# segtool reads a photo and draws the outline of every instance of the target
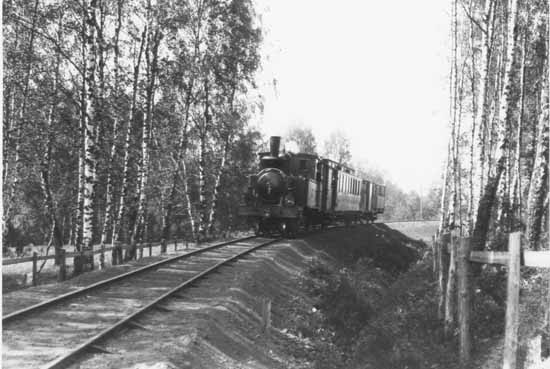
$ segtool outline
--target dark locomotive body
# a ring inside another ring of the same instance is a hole
[[[301,153],[279,153],[280,137],[271,137],[270,152],[260,153],[260,170],[258,174],[250,176],[248,190],[245,196],[245,204],[240,207],[239,213],[256,226],[258,233],[280,232],[289,235],[294,235],[302,224],[306,229],[313,225],[325,225],[338,221],[350,222],[363,220],[374,221],[377,215],[384,212],[385,187],[357,177],[352,169],[316,155]]]

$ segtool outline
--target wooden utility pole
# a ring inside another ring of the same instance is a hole
[[[456,235],[451,233],[450,254],[445,301],[445,309],[444,332],[445,337],[448,339],[452,336],[453,331],[455,327],[456,293],[456,270],[457,250],[458,248]]]
[[[519,291],[520,269],[521,232],[510,233],[509,240],[508,281],[507,286],[506,319],[505,333],[503,369],[516,369],[518,339],[519,317]]]
[[[470,281],[470,268],[469,264],[470,244],[470,238],[461,238],[460,242],[457,263],[458,275],[458,309],[459,331],[459,354],[461,366],[464,368],[468,368],[471,352],[471,336],[470,327],[471,305],[471,289],[469,285]]]
[[[444,320],[445,304],[445,293],[447,282],[447,276],[449,265],[449,260],[448,245],[449,245],[451,236],[449,232],[441,235],[440,240],[438,258],[439,256],[438,292],[439,297],[438,304],[438,317],[440,320]]]

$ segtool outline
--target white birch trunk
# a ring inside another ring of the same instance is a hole
[[[518,11],[518,0],[512,0],[507,25],[508,29],[507,38],[507,48],[505,65],[503,97],[500,99],[499,132],[498,147],[499,151],[494,174],[488,179],[483,196],[480,200],[478,207],[475,227],[473,237],[473,250],[482,250],[485,246],[491,211],[495,200],[495,196],[500,178],[505,168],[509,142],[507,128],[513,116],[511,102],[511,88],[513,87],[514,73],[513,65],[515,53],[515,40],[516,26]]]
[[[495,0],[486,0],[484,14],[485,32],[482,33],[481,58],[482,67],[481,72],[480,83],[477,106],[479,115],[477,119],[479,124],[478,139],[477,143],[480,165],[478,176],[478,183],[479,195],[472,201],[476,205],[483,194],[485,181],[485,168],[486,154],[485,150],[486,142],[486,137],[488,133],[488,120],[491,106],[491,102],[489,95],[491,80],[490,68],[491,64],[495,19],[495,10],[496,4]]]
[[[541,103],[542,111],[539,119],[535,160],[532,173],[528,196],[527,235],[531,248],[538,250],[540,245],[539,244],[542,224],[542,218],[545,211],[545,207],[544,202],[548,192],[548,175],[549,135],[549,99],[547,85],[549,81],[545,81],[541,96]]]
[[[94,135],[95,129],[95,111],[96,105],[95,101],[96,85],[96,51],[95,28],[97,5],[97,0],[91,0],[86,5],[86,48],[87,52],[86,65],[86,106],[84,120],[84,178],[82,199],[83,203],[82,226],[82,250],[92,249],[93,231],[93,215],[94,184],[95,150],[95,139]]]
[[[26,56],[26,69],[24,74],[23,87],[23,91],[17,119],[15,123],[14,152],[12,175],[6,169],[6,180],[11,177],[11,181],[3,182],[7,189],[3,190],[8,194],[6,201],[3,206],[3,230],[7,229],[6,224],[10,219],[16,195],[19,179],[20,155],[20,149],[22,129],[26,115],[27,105],[30,86],[30,78],[33,70],[32,55],[34,51],[34,43],[36,32],[37,13],[39,1],[35,0],[34,6],[32,22]]]
[[[130,244],[134,246],[139,238],[140,232],[145,220],[146,198],[146,193],[145,189],[148,181],[149,159],[149,144],[152,127],[154,102],[155,95],[158,54],[158,49],[161,37],[159,28],[157,28],[154,35],[152,36],[152,49],[146,51],[148,75],[148,83],[146,95],[146,108],[142,126],[141,161],[138,168],[139,183],[138,186],[138,209]],[[148,50],[151,45],[149,43]]]
[[[106,191],[106,206],[104,219],[101,236],[101,244],[106,244],[109,231],[111,231],[111,244],[115,237],[114,230],[111,226],[113,222],[114,202],[113,190],[114,190],[112,169],[117,147],[118,135],[118,127],[119,119],[118,112],[115,112],[115,115],[113,119],[113,140],[109,156],[109,164]],[[115,55],[114,88],[114,98],[116,103],[118,101],[119,93],[120,69],[120,54],[119,41],[120,31],[122,27],[123,0],[118,0],[117,15],[117,25],[115,31],[115,36],[114,51]]]
[[[524,35],[523,40],[521,68],[520,83],[520,91],[519,114],[517,126],[515,162],[513,173],[513,177],[510,191],[511,217],[511,230],[513,231],[517,223],[521,222],[522,216],[522,196],[521,173],[521,154],[523,130],[523,117],[525,101],[525,83],[526,61],[528,39],[527,35]],[[514,222],[514,216],[518,220]]]
[[[208,221],[206,229],[207,229],[209,233],[213,232],[214,219],[217,202],[217,196],[220,189],[220,184],[222,175],[225,168],[230,141],[230,137],[227,137],[226,142],[225,142],[221,159],[218,171],[216,175],[214,185],[211,204],[210,209],[208,216]]]
[[[475,156],[476,124],[478,112],[476,89],[476,73],[475,68],[476,64],[475,51],[474,52],[475,43],[474,24],[470,21],[470,38],[471,60],[471,81],[472,109],[472,121],[470,141],[470,152],[469,175],[468,181],[469,186],[468,209],[468,235],[471,236],[473,231],[474,221],[473,212],[476,195],[475,196],[474,178],[476,174],[474,160]],[[470,6],[470,13],[472,13],[472,6]]]
[[[123,175],[119,205],[118,214],[114,222],[113,237],[122,242],[124,238],[124,224],[126,213],[126,197],[128,196],[129,184],[129,170],[131,135],[137,107],[137,93],[140,67],[146,36],[147,28],[145,28],[142,34],[139,50],[136,63],[134,66],[134,71],[133,88],[130,112],[128,119],[125,138]]]
[[[203,240],[206,236],[206,228],[208,217],[206,200],[207,202],[206,175],[206,148],[209,128],[211,124],[210,110],[208,76],[206,76],[204,80],[204,91],[205,95],[204,104],[204,118],[200,128],[199,164],[198,166],[199,174],[199,228],[198,233]]]
[[[438,232],[441,236],[448,226],[447,211],[447,201],[448,181],[449,167],[452,159],[451,155],[451,141],[449,141],[447,152],[447,158],[445,164],[443,175],[442,192],[441,196],[440,213],[440,222]]]
[[[182,160],[181,162],[183,179],[185,196],[187,205],[187,211],[193,240],[197,240],[197,231],[195,222],[192,209],[192,205],[190,195],[190,189],[188,184],[188,180],[187,171],[185,160]]]
[[[43,158],[41,164],[41,186],[45,202],[45,209],[50,221],[50,239],[47,246],[54,244],[56,258],[54,262],[58,263],[59,250],[63,245],[63,240],[56,214],[56,208],[51,191],[50,180],[50,170],[51,156],[54,138],[53,124],[56,113],[58,101],[59,69],[61,61],[61,56],[58,51],[56,59],[55,74],[52,90],[52,99],[50,105],[46,127],[47,133],[46,145],[45,145]],[[58,26],[58,36],[57,40],[60,45],[62,41],[62,22],[63,16],[60,16]]]

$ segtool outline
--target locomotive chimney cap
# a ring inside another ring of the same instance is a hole
[[[270,139],[270,155],[273,157],[278,157],[279,153],[281,138],[280,136],[271,136]]]

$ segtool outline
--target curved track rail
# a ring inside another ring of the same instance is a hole
[[[141,327],[135,318],[154,308],[163,310],[162,302],[170,298],[179,298],[178,293],[195,282],[224,265],[238,259],[255,250],[273,243],[279,240],[251,236],[210,246],[160,261],[118,276],[108,279],[12,313],[3,317],[3,341],[9,345],[4,348],[4,353],[12,351],[15,358],[13,364],[18,363],[17,358],[24,355],[17,352],[23,352],[30,346],[42,352],[43,369],[63,368],[73,363],[79,355],[91,350],[103,351],[97,344],[124,326]],[[28,360],[17,367],[39,367],[39,362],[30,364]],[[56,347],[51,347],[53,338]]]
[[[110,284],[127,278],[131,276],[158,268],[163,265],[198,254],[221,247],[255,238],[255,235],[234,240],[216,244],[203,248],[162,260],[116,276],[105,280],[100,281],[76,290],[55,297],[34,305],[29,306],[2,316],[2,323],[4,326],[16,319],[19,319],[31,313],[35,313],[40,310],[77,296],[82,295],[100,287],[105,287]]]

